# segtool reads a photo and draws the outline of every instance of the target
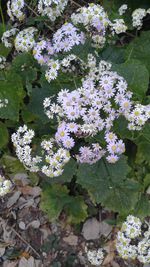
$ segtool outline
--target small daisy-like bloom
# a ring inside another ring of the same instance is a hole
[[[71,123],[67,123],[66,127],[69,132],[72,133],[76,133],[78,130],[78,125],[76,123],[72,122]]]
[[[105,152],[99,145],[98,143],[93,143],[91,146],[87,147],[85,146],[80,148],[79,150],[79,154],[77,155],[76,156],[78,162],[82,163],[86,163],[93,164],[97,162],[99,160],[104,156]]]
[[[126,4],[122,4],[124,5],[120,6],[119,10],[117,11],[119,11],[119,15],[123,15],[126,11],[128,7]]]
[[[113,154],[109,155],[106,157],[106,158],[109,163],[116,163],[119,159],[119,157],[117,155]]]
[[[143,23],[143,19],[146,15],[147,14],[146,10],[142,8],[137,8],[139,9],[134,10],[132,14],[132,21],[133,27],[138,29],[139,31],[142,27]]]
[[[68,0],[52,0],[48,1],[44,0],[39,0],[38,3],[38,10],[39,14],[41,14],[43,16],[48,16],[48,17],[51,21],[55,21],[57,17],[59,17],[61,15],[65,8],[68,2]]]
[[[66,137],[68,138],[64,138],[62,142],[64,147],[67,149],[70,149],[74,147],[75,143],[74,139],[70,137]]]
[[[13,36],[15,36],[18,31],[18,29],[17,28],[13,28],[10,30],[8,30],[3,33],[1,40],[2,42],[5,46],[5,47],[9,48],[12,47],[13,40]]]
[[[87,248],[85,248],[86,254],[87,254],[87,258],[91,265],[92,264],[94,266],[100,266],[102,264],[104,257],[103,249],[100,248],[95,250],[91,250]]]
[[[0,55],[0,70],[5,68],[6,66],[6,58]]]
[[[91,3],[91,4],[88,5],[88,7],[82,7],[80,8],[76,11],[77,12],[72,14],[71,19],[74,25],[76,25],[80,24],[85,26],[85,30],[91,34],[91,28],[95,28],[94,29],[94,34],[92,34],[92,38],[95,44],[99,46],[99,47],[103,47],[104,44],[106,40],[105,37],[105,33],[107,28],[109,24],[109,20],[107,14],[104,10],[102,6]],[[96,31],[97,34],[95,34]]]
[[[122,258],[127,260],[130,259],[134,259],[132,260],[138,259],[141,263],[146,264],[150,262],[150,234],[146,234],[149,233],[149,230],[144,230],[144,227],[142,227],[142,223],[140,219],[132,215],[129,215],[126,220],[122,225],[121,229],[118,233],[117,236],[117,240],[116,247],[119,254]]]
[[[114,23],[110,23],[111,28],[113,33],[119,34],[122,33],[126,32],[127,28],[127,25],[126,27],[125,23],[123,19],[116,19],[112,22]]]
[[[33,27],[28,27],[30,28],[27,28],[19,32],[16,37],[14,43],[15,43],[15,47],[18,52],[26,52],[31,51],[35,44],[34,34],[37,32],[37,29]]]
[[[23,9],[25,5],[25,4],[24,0],[9,0],[7,3],[7,12],[11,20],[13,21],[17,18],[20,21],[24,20],[25,16],[24,12],[23,14]]]
[[[83,33],[80,33],[78,29],[70,23],[65,23],[54,35],[52,41],[54,49],[57,52],[55,53],[62,52],[67,52],[71,50],[73,46],[81,44],[83,41]]]
[[[4,197],[7,193],[9,193],[12,187],[12,184],[10,180],[5,179],[5,177],[1,175],[0,176],[0,197]]]

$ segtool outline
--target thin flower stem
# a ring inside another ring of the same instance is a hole
[[[73,0],[71,0],[71,3],[79,7],[80,9],[82,6]]]
[[[4,17],[1,4],[1,0],[0,1],[0,14],[2,21],[3,29],[4,33],[6,30]]]
[[[26,7],[31,11],[37,16],[39,16],[39,14],[35,11],[27,4],[25,2]],[[50,29],[48,30],[51,30],[53,32],[55,31],[46,23],[45,22],[46,27]]]

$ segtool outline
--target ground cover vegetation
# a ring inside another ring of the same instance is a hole
[[[10,0],[0,2],[0,14],[1,18],[0,29],[0,161],[1,168],[0,185],[0,195],[2,199],[15,190],[15,181],[14,177],[17,173],[24,172],[28,174],[33,185],[38,185],[41,189],[40,209],[46,214],[51,222],[58,221],[63,213],[68,224],[79,226],[89,217],[98,216],[100,208],[113,213],[111,220],[106,218],[107,223],[122,229],[116,234],[116,251],[125,260],[132,260],[140,264],[150,263],[150,232],[149,227],[150,203],[150,103],[149,86],[150,64],[150,4],[148,0],[138,1],[107,0],[101,1],[39,0]],[[105,253],[101,247],[96,250],[91,250],[86,247],[85,252],[90,263],[99,266],[103,263]]]

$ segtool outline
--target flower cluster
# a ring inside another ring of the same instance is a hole
[[[105,153],[105,150],[102,149],[98,143],[94,143],[90,146],[84,146],[79,149],[79,155],[76,156],[78,162],[82,163],[86,163],[91,164],[95,163],[103,157]]]
[[[117,238],[117,242],[116,247],[119,254],[123,259],[136,259],[136,258],[142,263],[150,263],[150,226],[146,225],[146,229],[144,232],[144,228],[142,223],[139,218],[129,215],[126,220],[123,224],[121,229],[118,233]]]
[[[45,76],[48,82],[57,78],[59,68],[61,67],[61,60],[57,60],[52,58],[52,55],[57,55],[57,53],[67,52],[71,50],[75,45],[83,44],[85,40],[84,34],[81,31],[80,33],[76,27],[75,27],[70,23],[66,23],[58,30],[57,30],[52,39],[51,42],[48,40],[42,40],[36,43],[34,47],[33,52],[34,57],[38,62],[41,65],[46,65],[48,68],[45,74]],[[69,56],[67,60],[65,61],[62,60],[62,65],[64,68],[64,66],[66,62],[67,61],[75,59]]]
[[[147,11],[146,10],[142,8],[137,8],[139,9],[134,10],[132,14],[132,19],[133,27],[138,29],[139,30],[140,30],[143,24],[143,18],[147,15]]]
[[[63,168],[70,158],[70,154],[77,159],[78,162],[92,164],[98,161],[104,156],[109,163],[114,163],[118,161],[120,157],[125,151],[125,146],[122,140],[118,139],[117,135],[113,131],[114,120],[118,120],[119,116],[124,116],[129,123],[127,128],[134,130],[140,130],[141,128],[150,117],[150,105],[145,106],[132,102],[132,93],[126,89],[128,86],[123,77],[110,70],[111,64],[104,61],[99,62],[98,67],[97,64],[96,59],[93,55],[89,54],[86,66],[87,70],[89,67],[89,72],[82,81],[81,87],[71,91],[67,89],[63,89],[55,96],[45,98],[43,104],[45,112],[49,119],[57,119],[58,124],[54,140],[54,146],[51,146],[51,150],[43,152],[43,157],[31,158],[31,149],[29,146],[34,135],[32,131],[27,131],[26,126],[20,128],[17,133],[12,136],[12,140],[16,148],[16,153],[25,166],[33,169],[38,170],[36,163],[40,163],[44,161],[49,165],[44,164],[42,168],[43,173],[51,177],[57,176],[63,172]],[[74,152],[74,148],[78,139],[82,140],[81,144],[83,144],[83,140],[88,137],[92,138],[98,134],[102,134],[103,140],[102,145],[95,142],[85,145],[78,146],[78,154]],[[41,144],[42,148],[49,143],[45,142]],[[53,68],[57,68],[56,64]],[[56,153],[57,147],[59,147]]]
[[[149,111],[150,107],[149,105],[145,106],[136,104],[131,100],[132,94],[131,92],[127,90],[127,83],[123,78],[116,73],[105,69],[105,67],[110,69],[110,65],[104,62],[100,63],[98,68],[94,63],[93,56],[89,55],[88,60],[88,65],[91,67],[89,73],[83,81],[81,88],[71,91],[64,89],[59,92],[57,98],[57,103],[53,103],[52,98],[45,98],[44,105],[45,112],[49,119],[58,118],[59,123],[55,138],[58,144],[67,149],[72,149],[75,145],[75,140],[78,138],[83,138],[89,136],[93,136],[104,130],[104,139],[106,143],[106,147],[102,149],[94,144],[90,147],[84,146],[79,149],[79,155],[75,155],[78,161],[91,163],[95,162],[105,154],[106,158],[109,163],[114,163],[119,159],[119,155],[123,154],[125,150],[125,146],[122,140],[118,140],[116,134],[111,131],[114,122],[121,114],[129,121],[128,128],[134,130],[140,130],[141,128],[150,117]]]
[[[114,33],[118,34],[126,32],[127,28],[127,25],[126,27],[125,23],[123,19],[115,19],[113,23],[110,23],[111,29],[113,34],[116,34]]]
[[[11,189],[12,185],[11,181],[6,179],[5,178],[4,176],[0,175],[0,197],[2,197],[8,193],[9,193],[10,189]]]
[[[76,71],[78,72],[83,70],[84,72],[84,70],[86,66],[86,65],[83,60],[82,60],[75,55],[74,54],[70,54],[70,55],[64,58],[61,62],[61,68],[62,72],[72,72]]]
[[[15,47],[18,52],[27,52],[29,51],[34,47],[35,43],[34,35],[37,31],[37,29],[33,27],[28,27],[30,28],[27,28],[19,32],[16,37],[14,43],[15,43]]]
[[[104,10],[103,7],[97,4],[97,5],[92,3],[87,7],[82,7],[77,10],[77,12],[72,14],[71,19],[74,25],[83,24],[92,37],[93,41],[98,45],[103,47],[104,44],[106,40],[105,37],[105,33],[110,21],[109,20],[107,14]]]
[[[16,17],[19,21],[20,21],[24,20],[25,16],[22,10],[23,10],[24,6],[25,5],[24,0],[11,0],[7,2],[7,12],[11,20],[14,21]]]
[[[140,104],[136,104],[131,110],[130,113],[126,114],[126,117],[129,122],[128,126],[129,130],[138,130],[138,131],[142,129],[143,126],[150,117],[150,105],[144,106]]]
[[[50,62],[50,56],[54,54],[54,49],[52,45],[49,41],[44,40],[40,40],[40,41],[36,43],[33,49],[33,53],[34,57],[38,62],[41,65],[48,65]]]
[[[81,32],[80,34],[79,30],[70,23],[65,23],[61,28],[57,30],[55,34],[53,36],[52,42],[56,53],[61,52],[66,52],[70,51],[73,47],[73,46],[78,45],[81,43],[83,44],[85,40],[85,37],[83,33]]]
[[[37,172],[39,169],[38,165],[37,164],[41,162],[41,157],[38,156],[34,157],[33,158],[31,154],[32,150],[30,146],[33,138],[35,134],[33,130],[28,130],[27,126],[25,124],[23,127],[19,127],[17,131],[17,132],[12,135],[12,141],[16,149],[16,152],[17,156],[22,163],[23,163],[26,168],[33,172]]]
[[[57,17],[59,17],[64,10],[68,2],[68,0],[39,0],[38,3],[38,12],[43,16],[48,16],[48,17],[51,21],[55,21]]]
[[[46,140],[42,141],[41,146],[44,150],[44,157],[46,164],[43,165],[41,169],[41,170],[46,176],[51,177],[55,177],[60,176],[63,172],[64,165],[70,160],[70,153],[66,149],[60,148],[59,147],[57,151],[54,150],[56,149],[54,146],[54,140],[52,139],[50,140]]]
[[[0,70],[5,68],[6,66],[6,58],[0,55]]]
[[[49,67],[48,69],[45,73],[45,77],[46,79],[50,84],[50,81],[56,79],[58,75],[58,71],[60,68],[60,64],[58,60],[55,60],[51,59],[50,61],[49,59],[49,65],[48,63]]]
[[[8,104],[8,99],[0,99],[0,108],[6,107]]]
[[[121,6],[120,7],[118,11],[120,16],[124,14],[126,11],[128,7],[126,4],[124,4]]]
[[[4,32],[1,39],[3,44],[6,45],[4,46],[8,48],[12,47],[12,37],[15,36],[18,31],[18,29],[17,28],[13,28],[10,30],[8,30]]]
[[[25,124],[23,127],[19,127],[17,131],[17,132],[12,135],[12,141],[16,149],[16,153],[19,160],[23,163],[26,168],[32,172],[37,172],[41,170],[43,173],[49,177],[55,177],[60,176],[63,172],[63,168],[66,163],[70,160],[70,154],[68,150],[61,148],[56,149],[58,148],[55,146],[56,141],[52,139],[48,140],[43,140],[41,143],[42,152],[41,156],[37,156],[33,157],[32,154],[31,142],[35,134],[33,130],[28,130],[27,126]]]
[[[93,250],[92,250],[85,248],[86,254],[87,254],[87,258],[91,265],[98,266],[100,266],[102,263],[104,259],[104,254],[102,249],[101,248]]]
[[[109,23],[109,20],[107,14],[102,6],[91,3],[88,7],[82,7],[77,10],[77,13],[72,14],[71,18],[72,22],[76,25],[78,24],[82,24],[87,27],[85,28],[89,31],[91,27],[95,27],[93,28],[103,35],[105,32],[105,30]]]

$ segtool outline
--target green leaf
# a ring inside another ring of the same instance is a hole
[[[146,195],[141,195],[141,196],[136,205],[133,212],[134,215],[141,218],[146,218],[144,217],[149,216],[150,212],[150,201]]]
[[[12,67],[15,72],[20,75],[22,79],[24,84],[29,83],[35,80],[37,76],[37,72],[35,66],[36,62],[34,61],[33,56],[28,53],[23,53],[16,56],[12,63]]]
[[[29,112],[31,112],[35,117],[36,118],[43,122],[43,123],[47,123],[49,120],[47,116],[45,115],[44,111],[43,102],[45,98],[50,96],[50,89],[46,87],[40,88],[37,87],[33,89],[31,96],[30,102],[28,106],[27,107]]]
[[[140,132],[139,135],[135,141],[137,146],[137,160],[143,159],[144,160],[145,160],[150,163],[150,152],[149,154],[150,148],[150,125],[147,123]]]
[[[11,50],[11,48],[6,48],[1,42],[0,47],[0,56],[2,56],[7,57]]]
[[[70,202],[66,205],[65,210],[67,212],[68,216],[67,221],[70,223],[77,224],[84,221],[87,217],[87,206],[84,201],[82,197],[80,196],[75,196],[77,197],[72,197]]]
[[[128,127],[128,123],[126,119],[122,116],[120,116],[114,123],[114,130],[120,138],[126,138],[132,140],[132,132],[128,130],[127,125]]]
[[[19,115],[20,105],[24,96],[24,94],[22,84],[18,75],[17,75],[10,70],[10,72],[6,73],[6,75],[4,78],[4,80],[0,80],[0,99],[8,99],[8,104],[6,107],[2,107],[0,110],[0,118],[5,119],[9,119],[14,121],[18,121],[19,119]]]
[[[145,160],[150,163],[150,143],[146,142],[142,142],[138,144],[137,147],[138,148],[137,151],[137,158],[140,158],[138,159],[143,158]]]
[[[81,186],[87,190],[92,200],[96,203],[100,203],[110,209],[114,211],[120,212],[122,214],[127,214],[134,206],[137,200],[137,193],[140,188],[139,184],[132,180],[127,179],[126,177],[130,169],[126,161],[125,157],[122,157],[117,163],[113,164],[108,164],[105,160],[101,160],[95,164],[91,165],[84,164],[80,165],[77,175],[77,181]]]
[[[137,99],[141,100],[141,98],[144,98],[145,94],[146,93],[148,89],[149,79],[149,74],[147,69],[144,64],[137,60],[129,60],[122,64],[119,64],[113,65],[113,70],[117,71],[117,73],[124,77],[128,84],[129,90],[132,91]]]
[[[148,172],[144,178],[144,189],[147,189],[150,185],[150,173],[149,174]]]
[[[54,184],[44,189],[42,193],[41,204],[40,206],[43,211],[46,212],[51,222],[52,221],[57,220],[59,216],[63,209],[67,212],[68,217],[68,221],[71,223],[79,223],[84,220],[87,216],[87,211],[86,213],[87,208],[86,204],[84,202],[82,197],[78,196],[74,197],[69,195],[69,192],[66,186],[63,186],[59,184]]]
[[[8,143],[9,137],[8,131],[4,123],[0,122],[0,148],[3,148]]]
[[[21,172],[19,173],[24,172],[26,172],[24,167],[20,161],[16,158],[12,156],[5,154],[4,155],[1,159],[0,162],[1,166],[3,166],[3,167],[7,173],[8,175],[9,173],[11,177],[13,173],[14,174]]]
[[[46,212],[50,220],[51,221],[52,221],[56,220],[59,216],[63,209],[65,204],[68,203],[69,199],[68,190],[66,186],[63,186],[59,184],[55,184],[53,185],[48,187],[42,192],[40,208],[45,212]]]
[[[145,64],[150,74],[150,71],[150,37],[150,31],[141,32],[140,36],[135,38],[128,46],[126,52],[126,58],[135,59],[141,61],[141,63]]]
[[[137,1],[133,0],[125,0],[127,1],[121,0],[103,0],[103,7],[111,12],[113,11],[111,10],[118,10],[118,9],[121,5],[126,4],[128,5],[128,9],[131,10],[135,10],[135,9],[140,7],[143,8],[148,8],[149,6],[149,0],[135,0]]]
[[[103,50],[100,54],[101,59],[104,60],[117,64],[120,64],[124,62],[125,60],[125,49],[120,47],[110,46],[109,46]]]

